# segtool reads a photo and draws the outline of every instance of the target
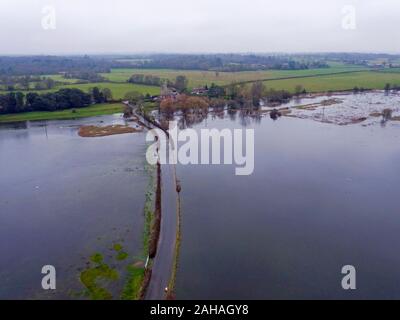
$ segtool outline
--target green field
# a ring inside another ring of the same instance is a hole
[[[161,69],[113,69],[111,73],[102,75],[113,81],[126,81],[132,74],[136,73],[149,74],[163,78],[174,80],[177,75],[187,75],[189,82],[189,87],[194,87],[214,83],[221,85],[225,85],[235,82],[249,82],[259,80],[263,80],[267,88],[282,89],[293,92],[297,85],[302,85],[308,92],[323,92],[331,90],[348,90],[352,89],[356,86],[371,89],[383,89],[386,83],[400,85],[400,74],[399,69],[387,69],[380,71],[369,71],[365,68],[356,66],[351,66],[340,64],[332,64],[331,68],[323,69],[258,71],[250,72],[221,72],[217,75],[215,72],[207,71],[167,70]],[[282,79],[280,78],[295,77],[290,79]]]
[[[105,88],[109,88],[112,92],[114,99],[123,99],[126,93],[130,91],[137,91],[145,95],[145,94],[156,95],[160,94],[160,88],[155,86],[151,86],[141,85],[126,83],[108,83],[102,82],[98,83],[78,84],[64,85],[59,88],[77,88],[87,92],[94,87]]]
[[[12,114],[0,115],[0,122],[14,122],[32,120],[51,120],[72,119],[111,114],[123,112],[124,106],[125,105],[118,103],[114,104],[98,104],[83,108],[71,109],[50,112],[44,111],[27,112],[23,113]]]
[[[386,83],[390,83],[392,85],[400,85],[400,73],[365,71],[367,72],[361,72],[345,74],[331,75],[304,78],[300,78],[281,80],[274,80],[264,81],[264,83],[268,89],[287,90],[293,93],[296,85],[301,85],[309,92],[320,92],[346,90],[352,90],[355,86],[367,89],[383,89]]]
[[[217,73],[213,71],[183,70],[157,69],[112,69],[110,73],[103,73],[101,75],[110,81],[117,82],[126,82],[132,74],[141,74],[157,76],[161,78],[172,80],[173,82],[178,75],[185,75],[188,79],[190,88],[203,86],[213,83],[220,85],[226,85],[235,82],[241,82],[261,80],[289,77],[298,77],[311,75],[315,75],[366,70],[365,67],[346,65],[335,63],[330,68],[299,70],[280,70],[258,71],[230,72],[221,72]]]
[[[73,84],[57,86],[50,90],[31,90],[28,92],[35,92],[39,94],[58,91],[59,89],[66,88],[77,88],[83,91],[88,92],[91,88],[95,87],[104,88],[108,88],[112,91],[113,99],[119,100],[123,99],[126,93],[130,91],[137,91],[143,94],[158,95],[160,92],[160,88],[155,86],[151,86],[141,85],[126,83],[115,83],[102,82],[98,83]],[[0,91],[0,94],[4,94],[8,92],[5,91]],[[29,93],[26,91],[22,91],[24,94]]]

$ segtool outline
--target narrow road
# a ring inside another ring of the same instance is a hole
[[[176,190],[176,182],[175,169],[174,165],[162,164],[161,167],[161,222],[160,233],[156,255],[152,262],[152,273],[149,285],[148,285],[145,296],[145,300],[161,300],[165,299],[166,293],[165,289],[167,288],[172,274],[172,270],[175,256],[175,249],[178,226],[178,194]],[[133,109],[134,115],[136,115],[146,123],[147,122],[141,115],[137,113],[136,107],[126,102],[124,103]]]
[[[161,186],[162,190],[161,205],[161,228],[156,257],[153,259],[152,274],[151,279],[146,294],[146,300],[161,300],[165,298],[165,289],[168,285],[172,273],[177,227],[177,197],[175,181],[173,170],[173,165],[161,165]]]

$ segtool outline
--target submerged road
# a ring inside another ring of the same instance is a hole
[[[174,262],[177,227],[177,199],[176,184],[173,165],[162,165],[161,168],[161,223],[160,234],[156,256],[153,260],[151,280],[147,289],[145,299],[148,300],[160,300],[164,299],[166,294],[165,290],[168,286],[172,273],[173,262]]]

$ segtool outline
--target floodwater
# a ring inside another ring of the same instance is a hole
[[[400,298],[400,257],[398,245],[400,241],[400,204],[399,200],[400,180],[400,122],[388,122],[385,127],[378,124],[365,126],[361,123],[343,126],[306,119],[283,117],[274,122],[267,113],[260,118],[244,118],[238,114],[222,117],[210,116],[192,127],[198,130],[204,128],[243,128],[255,130],[255,170],[251,176],[235,176],[234,165],[178,165],[178,174],[182,187],[182,238],[177,283],[177,299],[309,299]],[[356,269],[356,290],[343,290],[341,284],[344,275],[340,272],[345,265],[353,265]],[[390,100],[382,94],[380,101],[387,101],[396,106],[397,100]],[[363,95],[358,95],[363,99],[376,99]]]
[[[325,122],[343,125],[351,124],[360,120],[364,126],[370,125],[374,125],[383,121],[380,115],[386,109],[392,110],[392,116],[399,121],[400,111],[400,95],[398,92],[388,93],[378,91],[374,92],[355,94],[334,94],[328,97],[324,96],[297,100],[295,99],[283,106],[291,108],[290,116],[293,116],[305,119],[311,119],[316,121]],[[325,101],[328,105],[323,105]]]
[[[142,255],[142,239],[144,219],[143,211],[146,191],[149,183],[149,174],[144,165],[145,142],[144,133],[127,134],[96,138],[82,138],[76,133],[80,124],[104,125],[124,123],[120,114],[79,120],[0,124],[0,299],[59,298],[65,299],[80,298],[83,287],[79,280],[80,272],[87,268],[90,257],[99,252],[111,268],[116,268],[123,279],[126,266]],[[44,265],[53,265],[56,269],[56,291],[43,291],[41,285],[42,276],[41,271]],[[123,261],[115,261],[116,252],[112,248],[117,242],[129,256]],[[123,284],[123,280],[109,284],[113,298],[118,298]]]

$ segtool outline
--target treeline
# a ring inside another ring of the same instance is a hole
[[[198,55],[165,54],[163,55],[156,55],[148,56],[147,59],[139,60],[135,66],[141,68],[157,68],[175,69],[198,70],[231,71],[240,71],[263,70],[271,69],[290,70],[296,70],[312,68],[325,68],[329,67],[323,59],[316,60],[312,59],[306,59],[300,60],[290,56],[274,55],[250,55],[232,54]]]
[[[163,86],[165,85],[167,87],[174,88],[180,92],[182,92],[187,91],[188,81],[187,77],[183,75],[178,75],[175,80],[176,81],[172,81],[168,79],[163,79],[159,77],[151,75],[137,74],[133,74],[128,80],[129,83],[148,85],[159,86]]]
[[[165,83],[169,83],[169,80],[165,79],[162,79],[159,77],[151,75],[138,74],[134,74],[129,78],[128,82],[130,83],[139,84],[149,85],[160,86]]]
[[[0,75],[0,85],[3,90],[8,91],[23,90],[27,90],[31,89],[31,85],[35,90],[46,90],[54,88],[56,86],[57,82],[52,79],[48,77],[34,76],[30,75],[20,76],[14,76]]]
[[[168,97],[162,100],[160,104],[160,110],[165,114],[170,115],[179,110],[185,114],[192,112],[198,112],[202,113],[208,109],[208,107],[219,108],[229,107],[227,109],[250,109],[259,108],[263,102],[274,104],[279,104],[288,102],[294,95],[285,90],[281,90],[267,89],[261,81],[256,81],[251,86],[244,84],[232,84],[226,87],[223,87],[212,84],[207,90],[206,94],[199,96],[192,96],[185,94],[181,94],[175,97]],[[300,86],[295,87],[295,95],[303,94],[307,91]]]
[[[64,78],[67,79],[77,79],[84,80],[87,82],[104,82],[106,79],[100,75],[95,72],[91,71],[74,71],[72,72],[64,73]]]
[[[67,73],[80,72],[103,73],[110,72],[111,68],[120,68],[130,66],[125,63],[118,62],[117,60],[100,56],[95,56],[91,57],[87,56],[83,56],[79,57],[75,56],[32,56],[10,57],[4,56],[6,57],[0,57],[0,74],[5,75],[36,75],[55,74],[63,72]]]
[[[0,114],[27,112],[34,111],[52,111],[65,109],[86,107],[94,103],[102,103],[111,101],[112,97],[110,90],[106,88],[101,90],[95,87],[88,93],[83,92],[82,90],[73,88],[71,89],[61,89],[56,92],[43,94],[33,93],[29,93],[25,95],[21,92],[11,92],[4,95],[0,95]]]

